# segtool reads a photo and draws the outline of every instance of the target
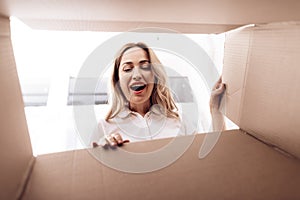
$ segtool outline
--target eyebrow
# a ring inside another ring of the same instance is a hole
[[[142,60],[138,62],[140,63],[138,64],[146,63],[147,62],[151,62],[148,60]],[[133,64],[133,62],[132,61],[128,61],[123,63],[122,64],[122,65],[129,64]]]

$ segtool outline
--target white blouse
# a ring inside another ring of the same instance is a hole
[[[163,138],[194,134],[196,132],[197,128],[190,123],[180,117],[179,119],[171,118],[166,117],[158,104],[152,106],[148,112],[143,116],[136,112],[132,111],[126,106],[119,114],[108,122],[102,118],[98,125],[98,136],[102,135],[98,142],[101,143],[103,142],[103,135],[109,135],[113,133],[118,133],[122,136],[123,140],[128,140],[132,142],[156,139]]]

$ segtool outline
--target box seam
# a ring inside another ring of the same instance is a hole
[[[31,175],[33,171],[34,166],[36,161],[36,157],[32,157],[31,160],[30,160],[26,170],[23,177],[22,176],[21,185],[18,190],[16,194],[16,198],[17,200],[21,200],[23,197],[28,185]]]
[[[253,131],[251,130],[250,130],[251,132],[248,132],[242,129],[239,129],[243,132],[242,133],[246,134],[255,139],[261,142],[271,148],[287,157],[294,159],[298,159],[297,160],[299,159],[294,155],[288,152],[282,148],[273,143],[272,143],[267,139],[264,137],[254,133],[255,132],[251,133]]]

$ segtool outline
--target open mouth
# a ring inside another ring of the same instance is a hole
[[[142,90],[146,87],[145,83],[144,85],[133,85],[129,87],[132,89],[132,90],[137,92]]]

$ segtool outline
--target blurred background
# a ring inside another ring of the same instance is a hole
[[[96,119],[104,118],[109,107],[108,103],[109,95],[109,89],[108,85],[109,81],[110,71],[106,71],[101,80],[95,80],[91,78],[77,78],[77,75],[84,62],[91,53],[102,43],[112,37],[121,34],[116,32],[67,31],[55,31],[33,30],[16,18],[11,17],[12,43],[25,106],[25,111],[34,155],[84,148],[80,141],[74,121],[73,114],[73,106],[93,106],[95,111]],[[189,112],[193,111],[192,103],[197,102],[200,121],[198,132],[203,133],[209,131],[210,125],[210,118],[208,102],[210,94],[203,78],[197,74],[189,62],[172,53],[160,50],[154,50],[161,61],[166,67],[169,78],[169,83],[179,108],[181,109],[188,109]],[[225,37],[224,34],[184,34],[203,48],[211,59],[220,75],[222,71],[223,54]],[[74,91],[74,86],[76,81],[85,86],[79,90]],[[227,128],[237,128],[234,124],[227,119]],[[97,89],[88,86],[93,85],[97,81]]]

